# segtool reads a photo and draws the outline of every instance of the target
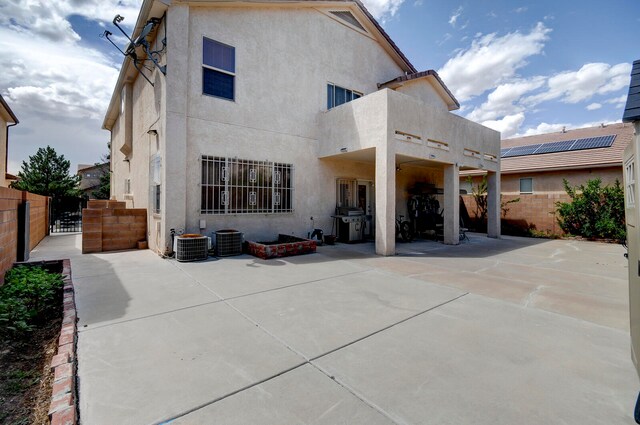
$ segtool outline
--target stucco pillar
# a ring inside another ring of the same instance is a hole
[[[395,153],[389,147],[387,143],[380,146],[376,147],[375,190],[376,197],[375,202],[376,237],[375,235],[376,254],[388,256],[395,255],[395,216],[396,180]]]
[[[501,215],[500,184],[500,172],[488,172],[487,179],[487,237],[496,238],[500,237],[501,231]]]
[[[459,168],[458,164],[444,166],[444,173],[444,244],[457,245],[459,241]]]
[[[167,65],[165,107],[163,112],[166,124],[165,133],[160,138],[160,153],[162,157],[161,236],[165,242],[165,248],[170,248],[170,229],[186,230],[186,202],[188,190],[198,190],[194,187],[188,188],[186,182],[187,168],[200,165],[187,163],[187,122],[189,68],[189,6],[185,4],[176,4],[168,9],[166,18],[167,32]]]

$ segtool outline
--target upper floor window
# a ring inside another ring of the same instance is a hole
[[[344,88],[330,83],[327,86],[327,109],[329,109],[362,97],[362,93]]]
[[[210,95],[230,100],[234,100],[235,87],[235,48],[205,37],[203,39],[203,94]]]

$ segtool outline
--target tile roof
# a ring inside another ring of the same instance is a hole
[[[640,120],[640,60],[635,60],[633,64],[629,89],[625,110],[623,116],[623,122],[628,122]]]
[[[584,138],[612,135],[616,135],[615,141],[611,147],[572,151],[503,158],[501,162],[501,172],[506,174],[527,171],[547,171],[562,169],[591,168],[621,165],[622,161],[623,151],[633,138],[634,128],[632,124],[616,123],[603,126],[584,128],[517,138],[502,140],[501,147],[503,148]]]

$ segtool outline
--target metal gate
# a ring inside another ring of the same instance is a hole
[[[82,232],[82,209],[86,207],[86,201],[84,198],[74,197],[55,197],[51,199],[50,216],[50,233],[77,232]]]

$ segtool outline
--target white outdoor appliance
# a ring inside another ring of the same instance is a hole
[[[342,242],[355,242],[363,240],[364,234],[364,228],[366,221],[366,216],[364,212],[361,208],[349,207],[340,207],[337,209],[338,214],[334,217],[338,224],[338,239]]]

